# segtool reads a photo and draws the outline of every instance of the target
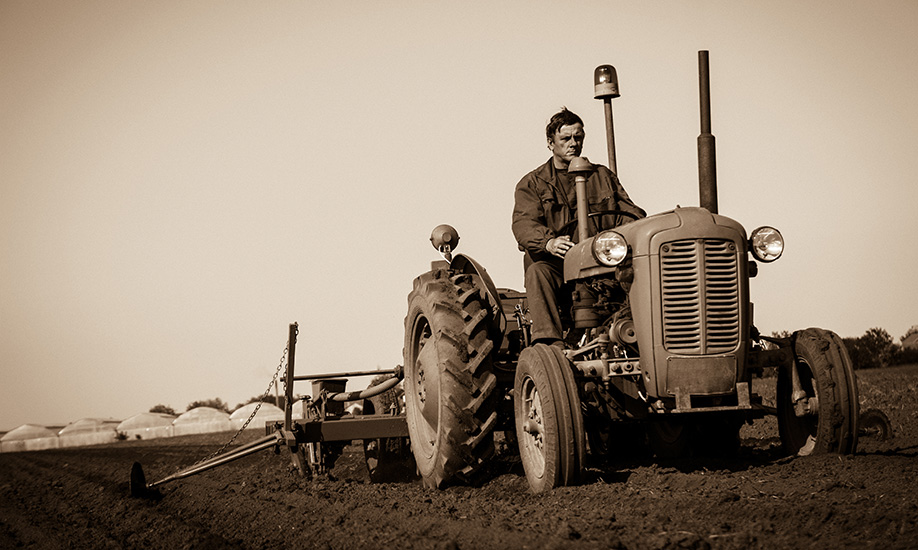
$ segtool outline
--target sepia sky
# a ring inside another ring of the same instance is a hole
[[[521,176],[548,158],[543,126],[562,105],[583,116],[587,132],[586,157],[607,164],[601,103],[592,98],[592,69],[607,62],[617,68],[622,96],[614,102],[618,171],[633,200],[651,213],[698,203],[695,139],[699,133],[697,51],[710,50],[713,130],[716,137],[720,212],[751,228],[767,224],[780,228],[787,242],[786,253],[751,282],[757,326],[765,333],[819,326],[852,337],[881,326],[897,340],[917,321],[918,219],[918,2],[898,1],[497,2],[315,2],[159,2],[6,0],[0,4],[0,431],[26,423],[61,425],[85,417],[125,418],[161,403],[182,411],[193,400],[219,397],[232,406],[265,391],[284,350],[289,322],[299,322],[298,373],[390,368],[401,362],[404,317],[413,279],[438,258],[428,239],[434,225],[450,222],[461,234],[460,250],[484,264],[498,286],[522,289],[521,258],[509,229],[513,187]]]

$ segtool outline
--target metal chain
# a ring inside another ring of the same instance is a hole
[[[230,446],[245,429],[254,418],[276,382],[279,375],[285,364],[290,343],[289,340],[285,346],[277,368],[270,382],[250,416],[236,433],[232,437],[232,438],[221,447],[210,455],[195,462],[192,467],[207,461],[224,452],[226,448]],[[286,396],[287,392],[286,381],[286,376],[284,379],[284,395]],[[295,334],[299,333],[297,329]]]

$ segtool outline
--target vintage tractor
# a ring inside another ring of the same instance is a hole
[[[702,128],[698,141],[701,206],[681,208],[589,232],[598,221],[628,214],[620,211],[590,212],[585,200],[577,200],[578,242],[564,258],[564,280],[573,306],[561,316],[569,319],[565,347],[530,342],[526,294],[495,286],[483,266],[469,256],[454,253],[459,236],[451,226],[437,226],[430,239],[444,258],[414,280],[405,323],[404,364],[407,429],[419,473],[427,486],[438,487],[454,479],[471,479],[494,453],[496,430],[515,436],[530,488],[536,493],[577,482],[589,455],[609,456],[646,444],[659,457],[677,457],[699,452],[723,454],[737,451],[741,424],[768,415],[777,415],[782,444],[789,453],[855,452],[858,433],[858,391],[852,366],[840,337],[817,327],[798,331],[788,338],[768,338],[754,327],[748,280],[758,274],[758,265],[779,259],[785,244],[775,228],[761,227],[748,234],[740,223],[717,213],[713,136],[711,132],[707,51],[699,52]],[[611,170],[616,170],[610,99],[618,96],[615,69],[605,64],[595,71],[596,98],[604,101]],[[769,366],[777,369],[776,407],[767,407],[751,390],[751,378]],[[590,162],[576,158],[570,167],[581,199]]]
[[[748,280],[758,274],[758,264],[778,260],[785,244],[779,231],[763,226],[747,235],[740,223],[718,214],[709,100],[707,52],[699,52],[702,130],[698,140],[701,207],[679,208],[638,220],[615,220],[630,214],[620,211],[591,211],[583,198],[590,162],[575,158],[570,167],[577,189],[577,243],[564,258],[564,275],[571,306],[562,316],[567,319],[566,347],[531,342],[526,294],[494,285],[483,266],[467,255],[453,254],[460,236],[450,225],[435,227],[430,240],[443,257],[414,281],[405,322],[404,365],[390,370],[295,375],[296,323],[290,325],[285,353],[264,396],[269,392],[284,366],[285,419],[265,423],[265,437],[226,451],[255,415],[215,454],[150,484],[139,462],[132,465],[130,489],[133,496],[156,496],[161,485],[192,476],[264,450],[288,448],[293,466],[303,475],[327,474],[346,445],[361,439],[371,480],[411,480],[417,472],[428,487],[475,477],[494,454],[496,433],[503,432],[505,442],[517,441],[522,464],[534,493],[577,482],[589,458],[615,457],[644,447],[663,458],[703,452],[721,455],[737,451],[741,424],[768,415],[777,415],[782,446],[791,454],[854,453],[858,436],[858,393],[852,364],[838,335],[811,327],[784,338],[766,338],[754,327]],[[619,95],[614,67],[603,65],[595,73],[596,98],[604,102],[610,169],[616,170],[611,100]],[[777,368],[776,407],[767,407],[751,390],[751,377],[767,368]],[[860,429],[886,437],[891,433],[888,419],[878,411],[870,411]],[[346,392],[347,377],[374,376],[376,382],[363,391]],[[311,381],[313,396],[296,400],[294,382]],[[363,415],[347,413],[345,402],[363,402]],[[402,382],[405,398],[381,399]],[[611,219],[615,222],[590,233],[590,228]]]

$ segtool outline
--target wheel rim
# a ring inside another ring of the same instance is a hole
[[[788,427],[794,446],[798,448],[798,454],[805,455],[812,453],[816,446],[819,422],[818,409],[813,413],[802,416],[796,416],[792,395],[789,395],[788,414],[789,420]],[[796,363],[801,388],[805,393],[807,398],[815,398],[817,403],[819,398],[817,384],[809,364],[803,357],[798,357]]]
[[[417,419],[417,425],[420,431],[418,444],[429,459],[434,455],[439,423],[439,369],[438,356],[430,325],[425,317],[419,316],[415,323],[412,333],[411,348],[408,364],[409,371],[408,377],[411,382],[410,391],[406,392],[407,398],[413,401],[414,409],[420,412]]]
[[[542,402],[538,391],[531,377],[526,377],[523,383],[523,410],[525,422],[523,430],[522,438],[531,458],[531,463],[535,468],[538,478],[545,474],[545,451],[544,428],[542,410]]]
[[[888,417],[881,411],[876,409],[869,409],[860,415],[858,425],[859,435],[878,439],[879,440],[887,440],[891,436],[892,430]]]

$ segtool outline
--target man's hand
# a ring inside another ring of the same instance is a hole
[[[553,255],[563,258],[567,252],[574,244],[571,240],[569,236],[565,235],[551,239],[546,243],[546,250]]]

